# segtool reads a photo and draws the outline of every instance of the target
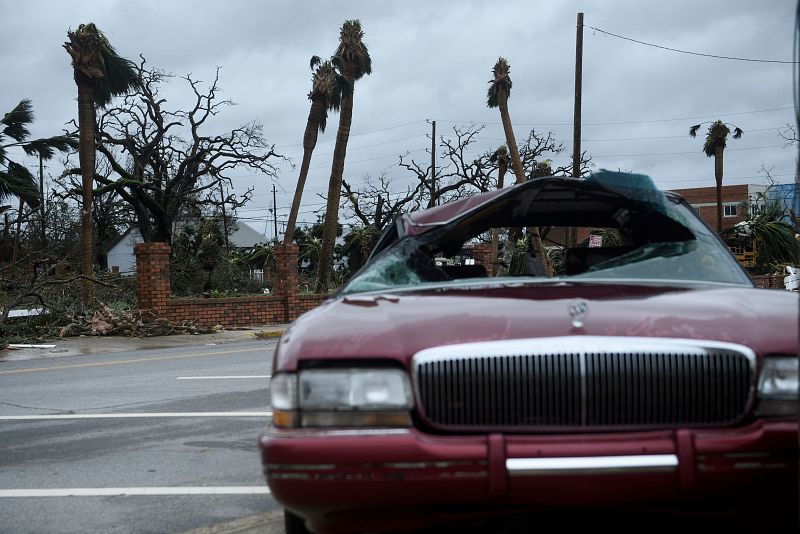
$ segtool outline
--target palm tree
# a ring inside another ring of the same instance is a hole
[[[327,201],[322,244],[316,289],[317,292],[327,292],[338,223],[338,213],[346,153],[352,118],[354,87],[355,81],[372,72],[371,58],[367,47],[362,41],[364,34],[361,27],[360,20],[345,20],[340,31],[340,42],[332,61],[345,79],[349,87],[347,93],[342,95],[339,124],[334,151]]]
[[[800,242],[796,237],[797,219],[791,211],[784,208],[778,200],[769,198],[765,193],[759,193],[756,198],[755,204],[761,207],[757,212],[747,209],[748,214],[745,220],[721,232],[721,237],[729,247],[744,250],[753,250],[755,254],[755,264],[751,267],[757,272],[768,272],[778,270],[783,270],[783,265],[795,265],[800,257]]]
[[[500,57],[493,68],[493,79],[489,81],[489,88],[487,94],[487,105],[491,108],[499,107],[507,145],[510,153],[511,161],[517,184],[523,183],[526,179],[514,134],[508,108],[508,101],[512,86],[510,75],[510,67],[506,58]],[[533,249],[536,255],[545,267],[548,275],[552,274],[548,265],[538,228],[529,227],[527,231],[531,234]]]
[[[337,73],[336,69],[330,61],[322,62],[318,56],[312,56],[310,63],[311,70],[316,69],[312,78],[312,88],[308,95],[311,105],[303,140],[304,153],[297,185],[291,208],[284,238],[284,244],[290,244],[292,240],[305,182],[307,178],[312,155],[317,141],[318,133],[325,132],[328,110],[338,111],[341,103],[342,95],[347,93],[350,86],[344,78]]]
[[[105,107],[114,96],[126,94],[141,85],[134,63],[124,58],[120,57],[104,35],[93,23],[79,25],[76,31],[68,30],[69,41],[63,45],[71,57],[75,81],[78,91],[79,156],[82,179],[83,204],[81,213],[82,251],[82,275],[91,277],[93,270],[92,223],[91,212],[95,165],[96,107]],[[83,278],[82,283],[82,300],[85,307],[91,305],[93,298],[93,287],[90,279]]]
[[[723,215],[722,200],[723,156],[728,134],[730,133],[730,129],[727,124],[717,120],[710,125],[703,148],[704,153],[709,157],[714,157],[715,161],[715,173],[717,204],[717,232],[722,232],[722,221]],[[733,139],[738,139],[742,136],[743,132],[740,128],[734,126],[734,130]],[[698,130],[703,123],[691,127],[689,133],[691,137],[695,137]]]
[[[33,122],[34,118],[31,100],[24,99],[0,120],[0,187],[0,200],[9,196],[16,196],[24,203],[34,208],[40,205],[40,191],[35,178],[26,167],[10,159],[8,155],[8,149],[19,147],[29,156],[38,155],[44,160],[52,159],[56,151],[65,152],[79,147],[76,137],[69,135],[64,135],[32,140],[28,140],[30,133],[27,127]]]

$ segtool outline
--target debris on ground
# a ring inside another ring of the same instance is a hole
[[[283,335],[283,329],[277,330],[269,330],[257,331],[253,333],[253,336],[258,339],[267,339],[278,338]]]
[[[119,311],[104,306],[91,314],[76,314],[71,317],[68,324],[60,329],[59,337],[86,336],[111,336],[148,337],[175,334],[203,334],[216,332],[220,330],[219,326],[209,327],[196,325],[193,321],[183,321],[175,323],[157,316],[152,311],[132,310]]]

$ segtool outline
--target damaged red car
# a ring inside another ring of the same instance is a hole
[[[413,529],[455,519],[535,511],[612,507],[628,510],[654,509],[753,517],[770,524],[796,525],[798,452],[798,301],[791,292],[757,289],[720,240],[678,195],[658,191],[647,176],[601,171],[586,179],[544,178],[399,217],[378,242],[367,264],[331,299],[291,324],[277,346],[271,383],[272,423],[260,439],[264,471],[273,496],[285,507],[287,532],[337,533]],[[534,251],[537,233],[548,252],[547,262]]]

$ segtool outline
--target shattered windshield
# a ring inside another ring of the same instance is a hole
[[[604,177],[605,182],[545,180],[545,187],[519,188],[517,195],[509,194],[427,231],[400,239],[374,257],[342,290],[343,294],[431,285],[457,285],[478,280],[487,281],[589,280],[604,279],[656,280],[705,282],[751,285],[750,280],[722,243],[679,198],[662,194],[651,186],[636,191],[626,183],[617,183]],[[534,246],[537,236],[543,247]]]

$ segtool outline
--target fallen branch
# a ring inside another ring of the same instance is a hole
[[[211,333],[217,331],[219,327],[209,327],[197,326],[191,321],[184,321],[173,323],[166,319],[156,316],[151,312],[138,310],[126,311],[117,311],[104,306],[90,315],[78,314],[72,316],[69,323],[60,330],[59,337],[87,336],[107,336],[122,335],[132,337],[149,337],[176,334],[192,334]]]

